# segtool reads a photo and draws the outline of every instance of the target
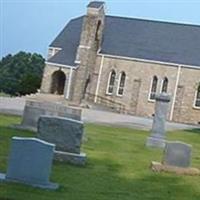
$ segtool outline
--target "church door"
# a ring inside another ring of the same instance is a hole
[[[60,70],[56,71],[52,74],[51,92],[52,94],[56,94],[61,95],[64,93],[64,89],[66,77],[64,73],[65,72],[63,72]]]

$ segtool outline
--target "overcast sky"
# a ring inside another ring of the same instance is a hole
[[[1,58],[9,53],[15,53],[21,50],[31,52],[36,52],[46,56],[48,46],[69,20],[75,17],[82,15],[86,13],[86,7],[89,1],[90,0],[0,0],[0,58]],[[105,0],[106,4],[106,14],[111,15],[132,17],[165,21],[195,24],[200,25],[200,0]]]

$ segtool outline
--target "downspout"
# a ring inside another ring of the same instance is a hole
[[[67,89],[66,99],[69,99],[70,90],[71,86],[72,76],[73,69],[71,66],[70,70],[68,82]]]
[[[181,69],[181,65],[178,66],[176,81],[175,85],[174,94],[173,96],[171,109],[170,116],[170,121],[174,120],[173,119],[174,110],[176,98],[178,86],[179,81],[180,77]]]
[[[100,66],[98,76],[96,89],[95,94],[94,103],[98,102],[97,101],[99,89],[101,76],[103,66],[104,60],[104,55],[102,55]]]

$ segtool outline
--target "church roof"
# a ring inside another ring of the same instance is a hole
[[[101,46],[101,53],[110,55],[128,57],[149,60],[195,66],[200,66],[200,25],[193,25],[174,23],[156,21],[139,19],[110,16],[105,16],[105,26],[103,34],[103,40]],[[63,49],[47,61],[65,65],[75,66],[75,59],[77,48],[79,43],[82,25],[83,17],[79,17],[70,21],[51,44],[50,47],[59,47]]]

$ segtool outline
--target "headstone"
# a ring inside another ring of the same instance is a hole
[[[177,141],[173,142],[167,142],[166,145],[164,152],[163,164],[165,165],[169,165],[179,167],[188,167],[190,166],[191,158],[192,146],[184,143],[182,142]]]
[[[190,167],[192,150],[192,146],[179,141],[175,141],[173,142],[166,142],[165,148],[164,150],[164,154],[162,162],[152,161],[151,164],[151,169],[155,172],[163,172],[174,173],[180,175],[200,176],[200,170],[197,168]]]
[[[165,146],[165,135],[166,131],[165,128],[165,124],[167,116],[169,103],[170,101],[170,97],[169,95],[165,93],[161,93],[160,95],[156,95],[155,113],[151,132],[151,136],[147,138],[147,142],[146,144],[147,146],[164,148]]]
[[[81,146],[84,129],[84,126],[82,121],[75,120],[61,117],[47,116],[41,116],[38,121],[38,138],[39,138],[48,142],[53,143],[56,145],[56,150],[54,156],[56,160],[66,161],[74,164],[81,165],[85,164],[86,159],[86,155],[83,153],[81,153]]]
[[[1,177],[4,181],[13,182],[18,182],[45,189],[57,189],[59,184],[49,182],[49,178],[52,164],[53,156],[55,145],[46,142],[36,138],[29,138],[13,137],[12,139],[11,150],[9,158],[8,166],[6,175],[1,174],[0,179]]]
[[[22,125],[17,126],[17,128],[29,130],[37,132],[37,124],[38,120],[41,115],[45,115],[56,116],[65,117],[77,120],[81,120],[81,109],[67,106],[57,103],[47,102],[43,102],[31,100],[27,100],[26,103],[24,110],[23,117],[21,124]]]

